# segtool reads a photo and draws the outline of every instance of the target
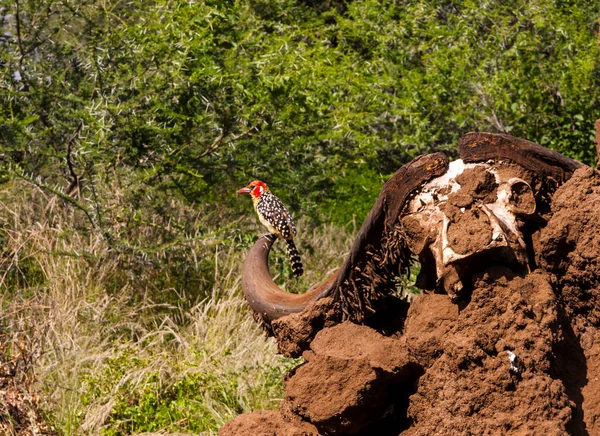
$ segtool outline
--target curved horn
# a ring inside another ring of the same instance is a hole
[[[248,254],[244,263],[242,273],[242,287],[245,297],[255,314],[267,324],[283,316],[302,311],[308,303],[328,295],[338,273],[334,274],[321,284],[310,289],[305,294],[292,294],[284,291],[272,280],[268,265],[268,255],[276,237],[272,235],[264,235],[258,239]]]
[[[395,227],[399,221],[401,211],[413,192],[429,181],[444,174],[448,170],[449,160],[444,153],[438,152],[431,154],[419,156],[399,169],[385,184],[374,206],[363,224],[346,260],[339,271],[335,284],[335,298],[341,300],[344,316],[356,322],[360,322],[364,319],[365,309],[370,309],[373,301],[377,300],[381,294],[389,292],[391,276],[398,275],[399,270],[408,266],[408,260],[400,258],[407,253],[396,253],[397,259],[380,258],[387,235],[393,235]],[[396,251],[402,251],[402,241],[397,241]]]
[[[484,162],[490,159],[505,159],[520,165],[524,168],[542,176],[551,177],[559,183],[567,181],[575,170],[586,165],[555,152],[533,142],[504,134],[482,133],[472,132],[460,138],[458,149],[460,157],[464,162]]]
[[[367,246],[371,246],[377,249],[381,244],[381,238],[385,229],[390,229],[395,224],[406,201],[414,190],[436,177],[443,175],[447,171],[449,162],[445,154],[439,152],[431,154],[419,156],[399,169],[385,184],[374,206],[362,226],[347,258],[340,271],[336,285],[340,285],[349,278],[352,269],[362,263],[367,256]]]

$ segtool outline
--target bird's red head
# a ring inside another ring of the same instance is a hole
[[[254,198],[260,197],[263,193],[267,191],[268,189],[267,185],[263,182],[259,180],[255,180],[250,182],[247,186],[237,191],[238,194],[250,194]]]

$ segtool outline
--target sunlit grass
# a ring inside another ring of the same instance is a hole
[[[274,341],[267,338],[253,320],[241,294],[240,273],[245,253],[261,228],[250,219],[241,225],[243,230],[226,239],[218,240],[219,229],[202,228],[207,238],[192,234],[184,235],[182,244],[190,257],[190,274],[206,275],[185,281],[166,276],[177,274],[168,263],[174,261],[172,255],[158,251],[145,266],[138,253],[115,252],[101,232],[85,227],[81,217],[61,200],[30,187],[14,186],[2,193],[4,200],[0,214],[4,247],[0,270],[2,316],[0,327],[8,336],[12,352],[18,351],[27,362],[48,418],[62,435],[98,434],[115,435],[160,431],[214,434],[219,427],[237,414],[254,410],[277,408],[283,394],[281,384],[284,373],[298,363],[277,355]],[[286,289],[301,293],[310,285],[325,278],[341,262],[350,245],[354,224],[345,229],[331,227],[311,228],[300,220],[298,242],[305,263],[306,275],[301,280],[293,279],[282,243],[277,243],[271,256],[272,270],[277,282]],[[199,284],[199,289],[176,287],[178,283]],[[145,227],[144,239],[152,240],[152,232]],[[133,238],[130,243],[144,249]]]

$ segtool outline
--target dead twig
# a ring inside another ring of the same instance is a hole
[[[226,134],[224,129],[221,132],[209,147],[202,153],[201,153],[200,157],[204,157],[210,154],[216,150],[220,145]]]

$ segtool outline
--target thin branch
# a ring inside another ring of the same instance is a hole
[[[95,209],[94,211],[96,220],[94,222],[96,228],[100,231],[111,248],[114,248],[114,244],[115,238],[110,233],[104,224],[102,209],[100,205],[100,200],[95,187],[95,182],[94,175],[95,177],[93,162],[89,161],[88,166],[90,175],[88,184],[92,195],[92,205]]]
[[[20,55],[19,66],[19,70],[23,69],[22,68],[22,63],[25,56],[25,50],[23,44],[22,36],[21,31],[20,6],[19,0],[15,0],[16,8],[15,18],[16,22],[17,41],[19,49]]]
[[[72,160],[72,147],[76,139],[84,124],[82,118],[78,124],[73,134],[67,143],[67,149],[66,160],[70,175],[71,175],[71,182],[65,192],[69,196],[77,187],[77,193],[81,193],[81,176],[77,175],[74,168]]]
[[[250,132],[253,130],[257,130],[257,126],[254,126],[241,133],[232,137],[233,142],[234,141],[239,139],[247,135],[250,135]]]
[[[48,1],[43,15],[38,15],[40,16],[33,15],[31,19],[30,28],[32,32],[29,36],[29,46],[23,55],[26,56],[34,52],[37,48],[51,40],[62,28],[67,27],[63,21],[63,26],[55,28],[51,34],[42,36],[42,34],[47,28],[48,23],[53,12],[52,11],[53,2]],[[39,21],[44,21],[44,25],[36,23],[39,18]]]
[[[213,141],[213,143],[198,157],[204,157],[210,154],[216,150],[220,145],[226,134],[224,130],[223,129],[217,138]]]
[[[491,110],[492,116],[492,121],[494,125],[500,132],[505,133],[509,133],[506,128],[497,115],[493,102],[489,101],[488,97],[482,88],[478,85],[474,85],[475,90],[481,97],[485,106],[486,106]]]
[[[15,176],[32,184],[43,190],[53,193],[66,202],[70,204],[84,213],[92,225],[92,226],[96,228],[98,227],[90,212],[88,208],[79,202],[63,192],[59,189],[53,187],[33,177],[30,177],[23,172],[19,167],[17,170],[11,170],[14,172]]]
[[[200,158],[204,157],[214,152],[220,146],[227,134],[224,128],[217,138],[213,142],[204,152],[200,154]],[[253,130],[256,130],[257,126],[253,126],[237,135],[231,136],[231,141],[235,141],[245,136],[250,135]]]

